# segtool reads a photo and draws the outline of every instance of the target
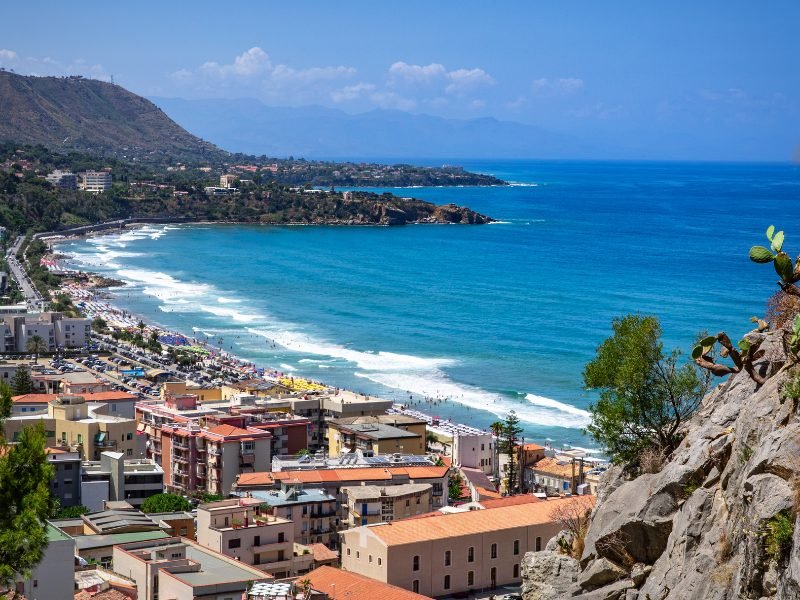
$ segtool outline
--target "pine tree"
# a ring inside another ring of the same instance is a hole
[[[11,388],[14,395],[30,394],[33,390],[33,382],[29,370],[23,367],[17,368],[17,370],[11,384]]]
[[[517,481],[518,475],[516,471],[517,445],[523,428],[519,425],[520,420],[512,409],[502,423],[500,442],[502,451],[506,453],[508,457],[507,475],[507,491],[509,495],[513,495],[518,487]]]
[[[0,436],[0,584],[11,584],[17,575],[29,578],[31,570],[41,561],[48,542],[46,520],[52,513],[56,505],[54,497],[50,494],[50,487],[54,474],[53,468],[47,460],[45,451],[46,437],[43,425],[40,421],[37,425],[23,428],[15,444],[8,444],[4,437]],[[0,384],[0,426],[10,413],[12,392],[8,385]]]

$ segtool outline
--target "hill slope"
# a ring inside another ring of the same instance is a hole
[[[190,100],[175,98],[153,98],[154,102],[179,123],[226,149],[268,156],[298,156],[340,159],[376,157],[383,159],[409,159],[430,158],[453,159],[481,157],[508,158],[573,158],[597,154],[588,145],[565,135],[521,123],[499,121],[493,118],[455,119],[390,110],[379,110],[353,115],[340,110],[320,106],[286,107],[267,106],[255,99],[226,100],[222,99]]]
[[[215,160],[224,157],[227,153],[189,133],[173,121],[160,109],[148,100],[111,83],[74,77],[65,78],[24,76],[2,71],[0,75],[0,96],[3,108],[0,112],[0,141],[13,141],[18,143],[41,144],[51,149],[73,149],[130,159],[158,161],[167,157],[180,160]]]

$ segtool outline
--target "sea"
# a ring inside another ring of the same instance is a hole
[[[582,370],[611,330],[612,319],[632,312],[660,318],[665,350],[680,349],[686,357],[699,331],[726,331],[734,340],[753,327],[750,317],[764,315],[766,299],[777,290],[773,266],[750,263],[747,251],[752,244],[766,244],[765,230],[772,224],[787,232],[785,247],[791,253],[800,253],[800,167],[790,164],[743,164],[656,162],[503,161],[459,161],[466,169],[494,175],[512,183],[504,187],[464,187],[372,188],[435,202],[463,204],[498,220],[491,225],[415,225],[395,227],[196,225],[153,225],[132,231],[63,242],[57,250],[70,255],[69,265],[122,279],[128,286],[110,290],[118,306],[166,328],[199,338],[262,366],[358,391],[390,398],[435,416],[485,428],[514,410],[523,423],[525,440],[597,451],[597,444],[584,432],[595,393],[584,388]]]

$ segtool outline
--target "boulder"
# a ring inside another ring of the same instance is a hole
[[[568,597],[570,588],[574,586],[580,571],[580,566],[577,560],[563,554],[550,551],[525,553],[522,563],[522,575],[523,579],[522,594],[524,600],[556,600]]]
[[[581,587],[588,590],[592,590],[606,585],[623,578],[627,575],[626,571],[622,568],[604,557],[602,557],[593,561],[581,574],[578,581]]]

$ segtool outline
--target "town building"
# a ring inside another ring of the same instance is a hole
[[[78,189],[78,179],[76,175],[68,171],[55,170],[46,176],[47,181],[57,188],[67,190],[74,190]]]
[[[109,414],[131,419],[135,418],[135,404],[139,399],[132,394],[122,391],[106,391],[100,392],[81,393],[87,403],[107,404]],[[63,393],[32,393],[12,397],[12,416],[36,413],[46,413],[48,403],[56,399]],[[4,376],[2,363],[0,363],[0,379]],[[37,376],[42,374],[38,372],[33,373]]]
[[[18,577],[14,587],[15,591],[23,597],[33,600],[39,599],[56,600],[74,600],[74,560],[76,546],[75,539],[60,530],[48,522],[46,526],[48,545],[39,564],[33,569],[29,578]]]
[[[232,174],[224,174],[220,176],[219,186],[223,188],[233,188],[235,183],[239,176]]]
[[[555,457],[545,457],[524,469],[523,476],[526,488],[532,491],[545,493],[549,495],[578,494],[578,489],[584,482],[585,475],[593,468],[579,458]]]
[[[54,469],[54,476],[51,486],[51,491],[58,500],[61,508],[81,505],[81,456],[79,452],[71,452],[67,450],[55,448],[46,448],[48,462]]]
[[[360,527],[342,532],[341,560],[343,569],[415,592],[434,597],[493,589],[498,586],[521,583],[521,562],[526,552],[542,550],[546,542],[562,528],[553,515],[554,508],[561,503],[582,502],[588,508],[593,505],[592,497],[575,497],[542,502],[527,503],[488,510],[468,511],[431,518],[410,519]]]
[[[92,510],[101,510],[107,501],[125,501],[135,507],[141,506],[148,497],[164,492],[164,474],[162,468],[152,460],[143,458],[128,459],[120,452],[105,451],[101,453],[99,461],[87,461],[82,463],[80,477],[81,504]]]
[[[298,482],[287,480],[281,482],[280,490],[245,492],[247,497],[256,498],[269,507],[269,514],[292,521],[294,525],[294,539],[303,544],[317,543],[330,547],[338,545],[337,533],[340,526],[337,499],[320,488],[306,487]]]
[[[458,432],[453,435],[452,448],[453,464],[458,467],[463,467],[479,469],[489,477],[497,477],[498,455],[497,441],[491,433],[466,433]]]
[[[294,542],[294,524],[290,520],[278,517],[263,509],[261,500],[253,498],[236,498],[199,505],[197,511],[197,540],[200,545],[258,568],[279,578],[283,578],[300,574],[311,569],[313,558],[311,550]]]
[[[39,339],[43,352],[52,352],[60,348],[72,348],[85,346],[91,337],[91,319],[64,317],[61,313],[55,312],[33,313],[15,311],[0,314],[0,350],[4,352],[17,353],[30,352],[29,347],[34,338]]]
[[[183,538],[172,537],[153,541],[146,541],[116,545],[113,550],[113,563],[115,572],[136,582],[139,600],[182,600],[239,599],[253,583],[271,581],[272,577],[259,569],[203,547],[199,544]]]
[[[41,421],[44,426],[48,447],[54,447],[80,453],[82,460],[100,460],[100,454],[108,450],[119,452],[127,458],[142,456],[144,452],[144,442],[140,436],[136,436],[136,422],[132,419],[116,416],[109,414],[109,405],[105,403],[86,402],[85,397],[78,395],[59,395],[47,403],[47,411],[28,415],[19,415],[8,418],[5,423],[5,435],[10,439],[15,439],[25,427]]]
[[[426,454],[426,422],[412,417],[400,414],[383,414],[385,415],[348,417],[330,420],[328,424],[328,455],[337,458],[340,454],[358,450],[366,453],[379,454],[395,453]]]
[[[395,521],[430,512],[432,508],[432,488],[430,484],[411,483],[392,486],[364,485],[343,487],[341,490],[345,497],[343,504],[346,511],[345,523],[349,527],[353,527],[378,523]]]
[[[112,176],[110,171],[104,171],[87,171],[80,174],[81,178],[80,189],[88,192],[92,192],[96,193],[103,192],[111,188],[112,184]]]

